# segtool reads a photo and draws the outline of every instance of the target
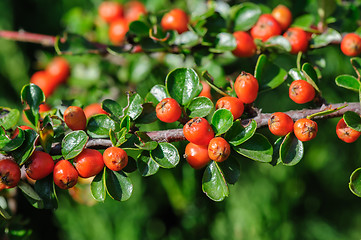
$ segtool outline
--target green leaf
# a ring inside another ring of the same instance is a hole
[[[240,121],[241,120],[236,120],[233,124],[229,131],[226,133],[225,138],[228,142],[229,144],[233,146],[237,146],[245,142],[253,136],[256,131],[257,127],[257,124],[255,120],[253,120],[245,127],[243,127]]]
[[[257,21],[261,14],[262,13],[260,8],[257,4],[249,2],[239,4],[239,10],[236,12],[234,20],[234,31],[248,31]]]
[[[184,106],[190,102],[194,97],[198,96],[201,91],[202,87],[197,74],[193,69],[189,68],[177,68],[169,73],[166,78],[166,87],[167,91],[171,97],[175,99],[180,105]]]
[[[281,145],[279,150],[280,152],[280,157],[283,164],[289,166],[293,166],[297,164],[302,158],[304,153],[304,149],[303,144],[300,140],[297,139],[293,132],[290,132],[284,139]]]
[[[348,111],[344,113],[343,117],[346,124],[346,125],[355,130],[361,132],[361,118],[357,113],[350,111]]]
[[[280,149],[282,144],[285,137],[279,137],[275,142],[273,146],[273,150],[272,161],[269,163],[273,166],[275,166],[279,164],[280,162],[281,164]]]
[[[153,175],[159,170],[159,166],[157,162],[154,161],[152,157],[145,153],[142,153],[137,159],[137,166],[139,171],[142,176],[149,176]]]
[[[91,183],[91,193],[95,200],[103,203],[106,197],[106,193],[105,178],[105,173],[104,168],[101,172],[96,175]]]
[[[256,133],[249,140],[237,146],[233,146],[234,150],[240,154],[253,160],[261,162],[271,162],[272,160],[273,150],[272,146],[269,142],[266,137],[260,134]]]
[[[91,137],[96,138],[108,138],[109,136],[109,130],[111,129],[116,132],[119,131],[119,124],[118,124],[108,116],[103,114],[99,115],[92,116],[88,121],[87,130],[87,132]]]
[[[15,109],[6,108],[0,107],[0,126],[2,126],[6,131],[14,126],[15,126],[19,119],[20,115],[20,114],[19,110]]]
[[[143,110],[139,117],[136,119],[135,123],[138,124],[148,124],[154,122],[158,119],[156,115],[156,110],[152,103],[143,103],[142,106]]]
[[[121,121],[120,126],[121,129],[124,128],[126,129],[126,132],[129,132],[130,128],[130,123],[131,125],[130,121],[131,121],[129,116],[125,116]]]
[[[231,155],[227,160],[217,164],[219,165],[219,166],[223,173],[226,180],[229,184],[235,184],[238,180],[240,176],[240,166],[237,160]]]
[[[58,202],[54,186],[54,183],[52,174],[50,174],[50,175],[42,179],[36,181],[34,187],[35,190],[42,200],[43,201],[36,201],[33,206],[37,208],[52,209],[57,209],[58,205]]]
[[[203,175],[202,182],[202,189],[205,194],[211,199],[214,201],[221,201],[225,199],[229,195],[229,191],[228,186],[222,171],[221,170],[218,165],[215,161],[212,161],[206,168]]]
[[[328,45],[333,42],[340,42],[342,39],[342,37],[340,33],[335,30],[331,28],[328,28],[326,31],[321,34],[317,35],[313,35],[311,40],[310,41],[310,48],[320,48]]]
[[[286,79],[287,77],[287,71],[282,68],[281,68],[270,61],[268,59],[266,55],[263,54],[259,56],[256,66],[255,71],[255,77],[258,81],[260,86],[259,90],[260,92],[270,90],[275,88],[282,84]]]
[[[188,116],[191,118],[198,117],[204,117],[210,114],[212,111],[214,107],[213,102],[209,99],[206,97],[197,97],[193,99],[192,99],[190,103],[188,104],[186,108]]]
[[[136,94],[131,102],[127,112],[127,115],[131,117],[134,120],[138,118],[141,114],[143,110],[143,105],[142,107],[143,101],[142,97],[138,94]]]
[[[275,36],[270,38],[264,43],[265,45],[265,47],[270,48],[275,48],[275,49],[287,52],[290,52],[291,50],[291,45],[290,43],[285,37],[281,36]]]
[[[357,168],[351,175],[350,178],[349,187],[352,193],[359,197],[361,197],[361,168]]]
[[[123,115],[123,110],[121,106],[116,102],[110,99],[105,99],[102,103],[102,109],[103,109],[108,113],[109,113],[111,118],[114,120],[119,121],[119,120]]]
[[[149,151],[156,149],[158,145],[158,142],[154,141],[150,141],[140,145],[136,144],[134,145],[137,146],[139,149]]]
[[[6,220],[10,220],[12,217],[7,211],[0,206],[0,215]]]
[[[38,134],[33,130],[24,130],[25,139],[24,140],[23,144],[15,150],[9,153],[12,157],[13,156],[16,161],[19,165],[22,165],[31,155],[35,149],[35,143],[38,138]]]
[[[215,133],[216,136],[218,136],[226,132],[232,127],[233,123],[233,116],[231,112],[227,109],[219,109],[214,112],[214,113],[211,120],[211,124]]]
[[[136,34],[138,36],[144,37],[148,37],[149,35],[149,28],[144,22],[140,21],[132,21],[129,25],[129,32],[132,33]]]
[[[352,65],[354,69],[357,74],[358,77],[361,77],[361,58],[357,57],[354,57],[350,59]]]
[[[62,147],[61,151],[63,156],[66,160],[74,158],[82,152],[88,140],[88,136],[87,135],[84,131],[80,130],[78,131],[73,131],[67,134],[62,141]]]
[[[158,163],[160,167],[167,168],[172,168],[176,166],[179,162],[180,158],[177,148],[173,145],[169,143],[165,142],[161,142],[154,150],[151,150],[150,154],[154,161]]]
[[[147,95],[145,99],[146,99],[146,102],[152,102],[155,107],[159,102],[165,98],[166,98],[170,97],[167,92],[166,87],[163,85],[156,85],[154,86],[153,86],[149,93]]]
[[[20,128],[18,128],[19,132],[17,136],[13,139],[8,136],[7,135],[4,129],[0,126],[0,151],[3,151],[8,152],[13,151],[19,147],[21,146],[24,141],[25,135],[24,131]]]
[[[235,49],[237,45],[237,43],[235,37],[230,33],[224,33],[224,32],[216,35],[215,44],[215,48],[210,49],[211,52],[220,53],[227,51],[231,51]]]
[[[293,68],[289,70],[288,75],[294,80],[306,80],[306,79],[302,71],[301,71],[296,68]]]
[[[293,27],[299,27],[303,29],[304,30],[312,30],[311,27],[314,22],[314,16],[311,14],[306,14],[301,16],[300,16],[295,19],[292,24]]]
[[[43,148],[45,152],[49,153],[51,149],[52,144],[54,139],[54,130],[50,122],[46,123],[45,122],[46,119],[51,119],[47,115],[45,120],[44,118],[43,125],[44,126],[39,132],[39,139],[40,143]]]
[[[64,54],[69,54],[73,55],[82,54],[94,53],[98,50],[96,46],[87,40],[87,39],[80,35],[67,33],[60,37],[58,36],[55,41],[54,46],[56,51],[59,55]]]
[[[18,186],[21,191],[28,197],[34,200],[35,201],[42,201],[41,197],[38,194],[30,185],[22,180],[20,180],[17,186]]]
[[[308,63],[304,63],[302,66],[302,71],[305,77],[307,82],[311,84],[319,93],[320,91],[318,87],[315,82],[319,81],[318,80],[317,72],[315,70],[312,65]]]
[[[120,201],[124,201],[128,200],[131,196],[133,190],[133,186],[131,180],[121,171],[118,172],[110,170],[111,169],[106,168],[105,175],[105,179],[107,191],[110,196],[115,200]]]
[[[181,34],[176,36],[174,44],[177,45],[181,45],[185,47],[192,47],[198,44],[199,44],[200,40],[199,36],[194,32],[192,31],[187,31]]]
[[[31,83],[29,84],[24,86],[21,91],[21,101],[27,103],[31,110],[38,112],[40,104],[44,102],[45,102],[45,96],[41,89],[36,85]]]

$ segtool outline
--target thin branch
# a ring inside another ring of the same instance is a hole
[[[17,31],[12,31],[0,30],[0,38],[24,42],[27,42],[39,44],[50,47],[54,45],[56,37],[54,36],[38,34],[26,32],[22,30],[15,32]]]

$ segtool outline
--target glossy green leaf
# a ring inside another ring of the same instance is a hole
[[[108,116],[103,114],[99,115],[96,115],[92,117],[88,120],[87,131],[87,132],[91,137],[96,138],[105,138],[109,137],[109,130],[111,129],[115,131],[119,131],[119,124],[118,124]]]
[[[36,201],[33,206],[37,208],[52,209],[57,209],[58,205],[58,202],[54,186],[54,183],[52,174],[50,174],[50,175],[42,179],[36,181],[34,188],[36,192],[42,200],[43,201]]]
[[[231,184],[235,184],[238,180],[240,176],[240,166],[237,160],[231,155],[228,159],[218,164],[223,173],[227,183]]]
[[[187,31],[181,34],[176,36],[175,41],[175,45],[181,45],[185,47],[192,47],[200,43],[200,39],[198,35],[195,32],[191,31]]]
[[[130,128],[130,124],[131,124],[130,122],[131,120],[129,116],[125,116],[121,121],[120,126],[121,130],[122,128],[126,128],[127,132],[129,132]]]
[[[279,164],[280,162],[281,164],[280,149],[282,144],[285,137],[279,137],[275,142],[273,146],[273,150],[272,161],[269,163],[273,166],[275,166]]]
[[[150,141],[140,145],[135,144],[135,147],[136,145],[139,149],[149,151],[156,149],[158,145],[158,142],[154,141]]]
[[[249,140],[237,146],[233,146],[233,149],[240,154],[246,157],[256,161],[263,162],[271,162],[272,160],[273,150],[272,146],[269,142],[266,137],[260,134],[256,133]]]
[[[149,35],[149,28],[144,22],[140,21],[132,21],[129,25],[129,32],[132,33],[136,34],[138,36],[148,37]]]
[[[291,45],[290,43],[285,37],[281,36],[275,36],[270,38],[264,43],[265,45],[265,47],[270,48],[275,48],[275,49],[287,52],[290,52],[291,50]]]
[[[149,176],[153,175],[159,170],[159,166],[157,162],[153,161],[155,160],[147,154],[144,153],[138,157],[137,160],[137,166],[139,171],[142,176]]]
[[[218,165],[215,161],[212,161],[206,168],[203,175],[202,182],[202,189],[205,194],[211,199],[214,201],[221,201],[225,199],[229,195],[229,191],[227,183],[222,171]]]
[[[27,104],[33,111],[37,110],[37,113],[41,103],[45,102],[45,96],[41,89],[36,85],[31,83],[29,84],[24,86],[21,91],[21,101]]]
[[[6,108],[0,107],[0,126],[1,126],[6,130],[7,130],[15,126],[19,119],[20,115],[20,114],[19,110],[15,109]]]
[[[243,127],[240,121],[241,120],[236,120],[233,124],[232,126],[227,133],[226,132],[225,138],[228,142],[230,144],[234,146],[237,146],[243,143],[249,139],[253,136],[257,128],[257,124],[255,120],[253,120],[245,127]]]
[[[220,135],[226,132],[232,127],[233,123],[233,116],[231,112],[227,109],[219,109],[214,112],[214,113],[211,120],[211,125],[214,131],[216,136]]]
[[[156,115],[156,110],[152,103],[145,103],[143,104],[142,105],[143,110],[142,113],[140,115],[135,121],[136,124],[149,124],[156,121],[158,119]]]
[[[133,186],[131,181],[129,177],[128,177],[121,171],[118,172],[110,170],[111,169],[106,168],[105,175],[105,179],[107,191],[110,196],[115,200],[120,201],[124,201],[128,200],[131,196],[133,191]]]
[[[302,71],[305,77],[307,82],[311,84],[319,93],[320,91],[316,83],[318,80],[317,72],[315,70],[312,65],[308,63],[304,63],[302,66]]]
[[[27,183],[22,180],[20,180],[17,186],[18,186],[20,190],[21,190],[23,194],[28,195],[26,196],[36,201],[40,201],[42,200],[40,196],[38,194],[33,188],[32,186],[31,186]]]
[[[333,42],[340,42],[342,39],[342,37],[340,33],[335,30],[331,28],[328,28],[326,31],[318,35],[313,35],[310,41],[310,48],[320,48],[328,45],[332,43]]]
[[[204,117],[210,114],[212,111],[214,107],[213,103],[209,98],[205,97],[197,97],[193,99],[192,99],[190,103],[187,105],[186,109],[187,113],[190,118],[199,117]]]
[[[263,54],[259,56],[256,66],[255,71],[254,77],[258,80],[260,86],[259,89],[260,92],[270,90],[275,88],[282,84],[286,79],[287,77],[287,71],[268,60],[267,56]]]
[[[138,94],[136,94],[131,102],[127,112],[127,115],[131,117],[134,120],[138,118],[141,114],[143,110],[143,105],[142,107],[143,101],[142,97]]]
[[[58,36],[55,41],[54,46],[56,51],[59,55],[64,54],[69,54],[73,55],[82,54],[86,54],[93,53],[97,51],[97,47],[82,36],[80,35],[67,33],[63,35],[65,36],[60,37]]]
[[[239,5],[239,10],[236,12],[234,20],[234,31],[248,31],[257,21],[262,12],[260,8],[257,4],[249,2],[246,2]]]
[[[176,147],[170,143],[165,142],[161,142],[154,150],[151,150],[150,154],[154,161],[158,163],[160,167],[167,168],[172,168],[176,166],[179,162],[180,158],[178,151]]]
[[[106,193],[105,178],[105,169],[102,170],[102,171],[95,176],[91,183],[91,193],[95,200],[103,203],[106,197]]]
[[[84,131],[80,130],[78,131],[73,131],[67,134],[62,141],[62,147],[61,151],[64,158],[65,159],[71,159],[75,157],[80,154],[83,150],[88,140],[88,136],[87,135]]]
[[[23,110],[24,114],[29,122],[34,126],[38,126],[39,121],[40,117],[40,114],[38,112],[36,113],[31,109],[27,109]]]
[[[284,139],[281,145],[279,150],[280,152],[280,157],[283,164],[289,166],[293,166],[300,162],[302,158],[304,153],[304,149],[303,144],[300,140],[297,139],[293,132],[287,135]]]
[[[33,130],[24,130],[24,136],[25,136],[23,144],[15,150],[9,153],[12,157],[13,156],[16,161],[19,165],[22,165],[31,155],[35,149],[35,143],[38,138],[38,134]]]
[[[180,105],[184,106],[190,102],[194,97],[198,96],[201,91],[202,87],[197,74],[193,69],[189,68],[177,68],[169,73],[166,78],[166,87],[167,91],[171,97],[175,99]]]
[[[109,113],[111,118],[115,120],[119,120],[123,115],[123,110],[121,106],[115,101],[110,99],[104,99],[102,103],[102,109],[103,109],[108,113]]]
[[[306,79],[302,71],[301,71],[296,68],[293,68],[289,70],[288,75],[294,80],[306,80]]]
[[[7,135],[4,129],[0,126],[0,151],[3,151],[8,152],[13,151],[19,147],[21,146],[24,141],[25,137],[25,135],[24,131],[20,128],[18,128],[19,132],[17,136],[14,138],[13,139]]]
[[[357,168],[351,175],[350,178],[349,187],[352,193],[359,197],[361,197],[361,168]]]
[[[361,118],[357,113],[350,111],[346,111],[343,116],[344,120],[347,125],[348,126],[353,129],[361,132]]]
[[[237,43],[235,37],[230,33],[224,33],[224,32],[216,35],[215,44],[215,48],[210,49],[210,51],[218,53],[221,53],[227,51],[231,51],[235,49],[237,45]]]
[[[152,102],[155,107],[159,102],[165,98],[166,98],[170,97],[167,92],[166,87],[163,85],[156,85],[152,87],[150,91],[147,95],[145,99],[146,99],[146,102]]]
[[[357,76],[361,77],[361,58],[359,57],[354,57],[350,59],[352,65],[354,69],[357,74]]]
[[[49,153],[50,152],[53,141],[54,135],[54,130],[51,124],[50,123],[44,124],[44,122],[43,121],[43,126],[44,126],[39,132],[39,139],[40,143],[43,148],[45,152]]]

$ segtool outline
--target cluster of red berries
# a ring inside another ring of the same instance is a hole
[[[124,42],[125,36],[129,29],[129,24],[134,21],[139,19],[140,16],[147,13],[147,11],[143,3],[136,1],[131,1],[125,4],[124,6],[118,2],[110,1],[105,1],[100,4],[98,8],[98,13],[101,19],[102,19],[109,24],[109,30],[108,34],[111,42],[116,45],[119,45]]]
[[[61,57],[54,57],[50,63],[47,66],[45,70],[38,71],[33,74],[30,80],[30,82],[35,84],[36,85],[41,88],[41,89],[44,93],[46,97],[49,97],[55,90],[60,84],[65,83],[70,73],[70,66],[66,59],[65,59]]]

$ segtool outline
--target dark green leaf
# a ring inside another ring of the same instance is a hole
[[[229,194],[229,191],[227,183],[224,177],[223,173],[216,162],[212,161],[206,168],[202,179],[202,189],[205,194],[211,199],[214,201],[221,201],[225,199]]]
[[[241,123],[240,120],[236,120],[233,124],[229,131],[226,133],[225,138],[229,143],[230,144],[234,146],[237,146],[243,143],[249,139],[253,136],[257,128],[257,124],[255,120],[253,120],[244,128]]]
[[[59,55],[64,54],[69,54],[73,55],[82,54],[94,53],[97,49],[97,47],[82,36],[80,35],[67,33],[63,35],[65,36],[60,37],[58,36],[55,41],[54,46],[56,51]]]
[[[356,196],[361,197],[361,168],[357,168],[351,175],[350,178],[349,187],[350,189]]]
[[[65,159],[71,159],[75,157],[80,154],[83,150],[88,140],[88,136],[87,135],[84,131],[80,130],[78,131],[73,131],[67,134],[62,141],[62,147],[61,151],[64,158]]]
[[[220,53],[227,51],[231,51],[235,49],[237,45],[237,43],[235,37],[230,33],[218,33],[215,40],[215,48],[209,49],[213,52]]]
[[[105,138],[109,137],[109,130],[111,129],[115,131],[119,131],[119,125],[107,115],[102,114],[100,115],[96,115],[90,118],[88,122],[87,128],[87,132],[91,137],[96,138]]]
[[[152,102],[155,107],[159,102],[165,98],[171,97],[167,94],[166,87],[162,85],[156,85],[152,87],[152,88],[145,98],[147,102]]]
[[[155,160],[154,161],[158,163],[161,167],[166,168],[172,168],[176,166],[179,162],[180,158],[177,148],[173,145],[169,143],[165,142],[161,142],[155,149],[150,152],[151,157]]]
[[[17,136],[14,138],[13,139],[8,136],[7,135],[4,129],[0,126],[0,151],[3,151],[8,152],[13,151],[19,147],[21,146],[24,141],[25,137],[25,135],[24,131],[20,128],[18,128],[19,132]]]
[[[157,163],[147,154],[141,154],[137,159],[137,166],[139,171],[142,176],[149,176],[153,175],[158,171],[159,167],[158,163]]]
[[[331,28],[328,28],[326,31],[319,35],[313,35],[311,40],[310,43],[310,48],[320,48],[328,45],[333,42],[340,42],[342,39],[342,37],[340,33],[335,30]]]
[[[259,56],[256,66],[255,71],[255,77],[258,81],[260,86],[259,91],[264,91],[273,89],[277,87],[283,83],[287,77],[287,71],[282,68],[281,68],[270,61],[268,60],[267,56],[263,54]]]
[[[32,186],[31,186],[27,183],[21,180],[20,180],[17,186],[20,188],[23,193],[24,194],[33,199],[35,200],[33,201],[40,201],[42,200],[38,194],[33,188]]]
[[[31,84],[26,85],[22,88],[21,93],[21,98],[22,102],[27,103],[31,110],[32,109],[34,111],[36,110],[38,112],[40,104],[44,102],[45,102],[45,96],[41,89],[36,85],[31,83]]]
[[[19,111],[20,110],[7,108],[0,107],[0,126],[2,126],[6,131],[14,126],[15,126],[19,119],[20,114]]]
[[[145,37],[149,36],[149,28],[144,22],[140,21],[134,21],[129,24],[129,32],[132,33],[136,34],[137,36],[141,36]]]
[[[261,162],[271,162],[272,160],[273,150],[272,146],[267,139],[267,138],[260,134],[256,133],[250,139],[242,144],[237,146],[233,146],[234,150],[240,154],[253,160]]]
[[[302,158],[304,153],[304,149],[303,144],[300,140],[297,139],[293,132],[290,132],[284,139],[279,150],[280,152],[280,157],[283,164],[289,166],[293,166],[297,164]]]
[[[25,136],[25,138],[23,144],[15,150],[9,153],[12,155],[18,164],[21,165],[29,158],[35,149],[35,143],[38,137],[38,134],[33,130],[24,130]]]
[[[169,73],[166,78],[166,88],[170,96],[176,100],[180,105],[184,106],[190,102],[194,97],[198,96],[201,91],[202,87],[197,74],[193,69],[189,68],[177,68]]]
[[[275,166],[279,164],[280,162],[281,164],[280,150],[282,142],[283,144],[284,137],[279,137],[281,138],[278,138],[275,142],[273,146],[273,150],[272,161],[269,163],[273,166]]]
[[[320,91],[318,87],[317,87],[316,83],[318,80],[317,72],[315,70],[312,65],[308,63],[304,63],[302,67],[302,71],[305,77],[307,82],[311,84],[319,93]]]
[[[127,112],[127,115],[131,117],[134,120],[138,118],[141,114],[143,110],[143,105],[142,107],[143,101],[142,97],[138,94],[136,94],[131,102]]]
[[[212,117],[211,124],[213,128],[216,135],[220,135],[226,132],[232,127],[233,123],[233,116],[231,112],[227,109],[217,109],[219,110],[215,111]]]
[[[154,105],[150,103],[143,103],[142,106],[143,110],[141,114],[136,120],[136,124],[148,124],[153,122],[157,120],[156,111]]]
[[[150,141],[140,145],[135,144],[139,149],[149,151],[156,149],[158,145],[158,142],[154,141]]]
[[[45,152],[49,153],[50,152],[54,137],[54,131],[52,126],[50,123],[44,124],[45,120],[44,118],[43,126],[44,126],[39,132],[39,137],[40,143],[43,148]],[[47,118],[49,118],[48,115]]]
[[[236,14],[235,16],[234,23],[234,31],[248,31],[257,21],[262,12],[260,8],[257,4],[249,2],[247,2],[239,5],[239,9]]]
[[[212,101],[206,97],[197,97],[193,99],[192,99],[190,103],[186,106],[188,116],[191,118],[198,117],[204,117],[211,113],[211,110],[212,112],[214,106]]]
[[[131,121],[129,116],[125,116],[121,121],[120,126],[121,130],[122,128],[126,128],[127,132],[129,132],[130,128],[130,121]]]
[[[148,38],[142,38],[140,42],[140,44],[143,50],[146,51],[151,52],[164,51],[166,49],[165,46],[164,46],[158,42],[152,39]]]
[[[12,216],[4,209],[0,206],[0,215],[6,220],[10,220]]]
[[[104,168],[101,172],[96,175],[91,183],[91,193],[95,200],[102,202],[104,202],[104,201],[106,197],[106,193],[105,178],[105,173]]]
[[[123,110],[121,106],[116,102],[110,99],[105,99],[102,103],[102,108],[108,113],[109,113],[111,118],[115,120],[119,120],[123,115]]]
[[[347,125],[348,126],[353,129],[360,132],[361,130],[361,118],[357,113],[350,111],[346,111],[343,116],[344,120]]]
[[[118,172],[110,170],[111,169],[106,168],[105,177],[107,191],[110,196],[114,199],[118,201],[124,201],[128,200],[131,196],[133,190],[133,186],[131,180],[121,171]]]
[[[53,177],[51,173],[50,175],[45,178],[36,181],[34,188],[36,192],[40,197],[43,200],[34,202],[34,207],[38,208],[51,209],[56,209],[58,206],[58,202],[57,197],[55,191]]]
[[[296,68],[293,68],[289,70],[288,75],[291,76],[292,79],[295,80],[306,80],[306,79],[302,71],[301,71]]]
[[[220,168],[224,174],[224,176],[226,180],[229,184],[235,184],[238,180],[240,176],[240,166],[237,160],[231,155],[228,159],[220,163],[218,163]]]
[[[350,59],[352,65],[357,74],[357,76],[361,77],[361,58],[357,57],[354,57]]]

